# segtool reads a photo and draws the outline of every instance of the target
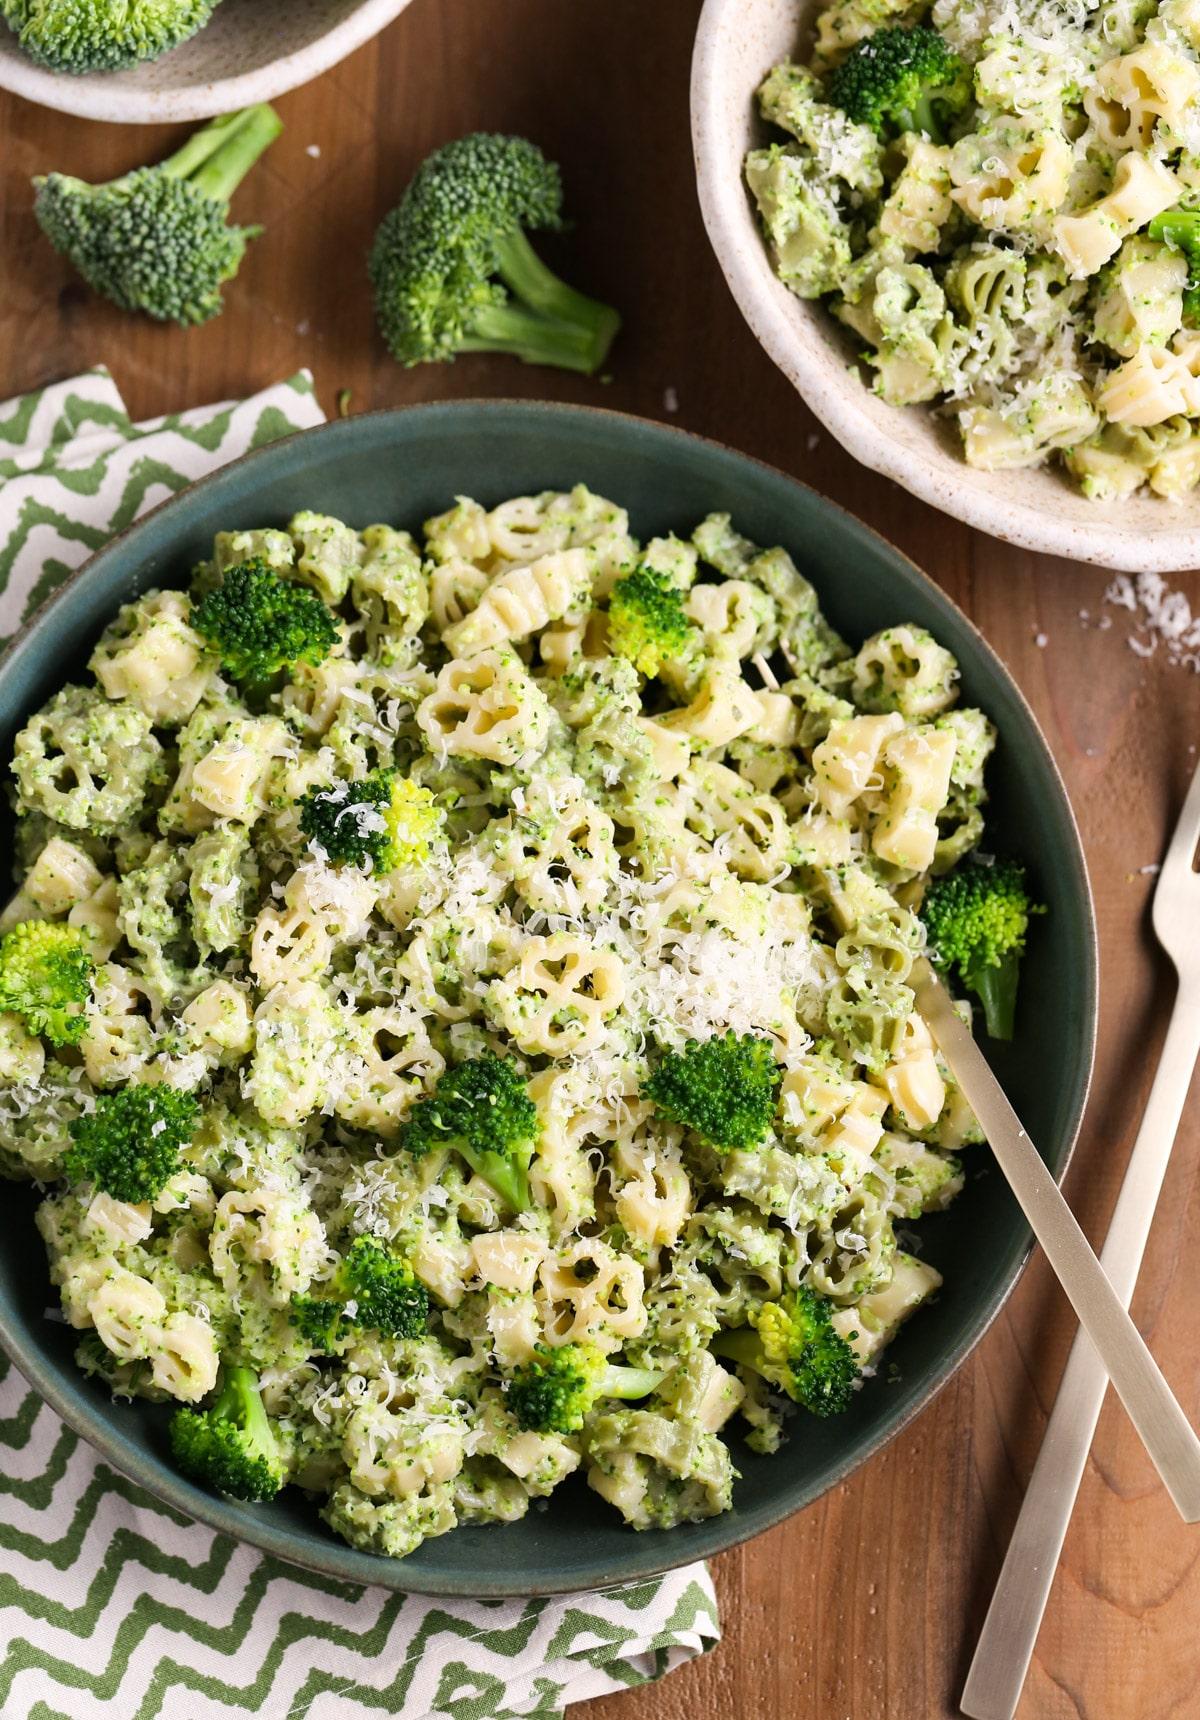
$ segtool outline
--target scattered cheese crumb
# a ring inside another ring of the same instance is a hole
[[[315,160],[320,158],[321,154],[321,149],[320,145],[314,143],[306,146],[306,154]]]
[[[1105,592],[1105,601],[1112,607],[1128,611],[1134,619],[1135,630],[1127,639],[1128,647],[1143,660],[1152,656],[1161,648],[1169,662],[1200,673],[1200,615],[1195,615],[1184,592],[1170,589],[1162,575],[1143,572],[1135,577],[1124,574],[1117,575]]]
[[[663,404],[666,411],[673,414],[679,411],[679,397],[676,388],[669,385],[664,391]]]
[[[1040,649],[1045,649],[1048,644],[1048,635],[1044,632],[1038,632],[1035,636],[1034,643]]]

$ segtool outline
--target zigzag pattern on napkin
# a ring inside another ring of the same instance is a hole
[[[67,574],[142,514],[218,464],[321,420],[309,377],[303,373],[279,388],[243,402],[165,417],[147,424],[132,424],[107,373],[99,372],[16,402],[6,416],[0,408],[0,641],[22,626]]]

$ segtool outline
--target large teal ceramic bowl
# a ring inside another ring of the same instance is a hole
[[[995,825],[1018,845],[1052,911],[1031,941],[1017,1041],[995,1057],[1008,1092],[1056,1174],[1064,1170],[1082,1115],[1092,1062],[1096,1007],[1096,951],[1090,892],[1076,826],[1053,759],[1017,686],[971,624],[913,565],[857,521],[791,479],[738,454],[668,428],[605,412],[494,401],[435,405],[337,423],[259,450],[161,507],[98,555],[61,590],[0,662],[0,753],[8,758],[13,736],[28,715],[83,664],[95,637],[120,603],[149,587],[182,582],[217,530],[283,522],[301,506],[328,511],[360,526],[379,520],[413,527],[463,493],[490,505],[513,494],[582,482],[628,506],[638,535],[685,530],[711,510],[729,510],[743,533],[765,544],[783,543],[814,581],[832,623],[853,641],[903,619],[927,626],[960,660],[965,698],[992,714],[1002,738],[991,776]],[[74,1368],[74,1335],[45,1316],[52,1299],[28,1189],[6,1192],[0,1260],[0,1342],[49,1403],[112,1464],[177,1509],[281,1557],[343,1578],[442,1595],[533,1595],[629,1581],[726,1548],[778,1522],[847,1475],[925,1406],[982,1335],[1011,1289],[1029,1250],[1030,1234],[1000,1176],[990,1168],[972,1177],[951,1211],[921,1224],[927,1255],[945,1275],[945,1290],[888,1350],[899,1379],[869,1383],[846,1416],[826,1423],[808,1418],[780,1454],[769,1459],[741,1451],[735,1511],[699,1525],[635,1535],[577,1478],[559,1488],[549,1509],[508,1527],[463,1529],[428,1543],[403,1564],[354,1551],[338,1542],[297,1492],[267,1506],[243,1507],[209,1495],[178,1476],[165,1456],[164,1413],[156,1406],[116,1403]]]

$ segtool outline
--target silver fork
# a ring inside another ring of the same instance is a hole
[[[1109,1377],[1083,1331],[1076,1337],[964,1689],[960,1708],[974,1720],[1011,1720],[1016,1711],[1107,1388]],[[1100,1258],[1109,1279],[1124,1305],[1129,1306],[1200,1047],[1200,873],[1195,868],[1200,832],[1200,770],[1198,766],[1164,860],[1154,895],[1152,915],[1155,934],[1174,964],[1178,978],[1177,994],[1155,1079]]]

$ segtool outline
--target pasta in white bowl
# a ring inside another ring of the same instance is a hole
[[[1113,9],[1018,0],[1016,5],[925,6],[916,12],[817,4],[815,0],[705,0],[693,64],[692,121],[702,211],[721,266],[754,333],[822,421],[856,457],[957,518],[1027,548],[1129,570],[1193,567],[1200,511],[1195,488],[1192,290],[1186,254],[1149,225],[1186,208],[1197,57],[1167,6],[1121,23]],[[937,31],[960,63],[965,106],[941,111],[936,137],[881,121],[882,137],[830,100],[833,77],[874,34],[915,28]]]
[[[977,1126],[914,1011],[906,976],[926,937],[916,910],[926,883],[979,843],[993,725],[959,700],[956,660],[919,626],[893,626],[852,648],[822,618],[813,589],[785,551],[751,544],[719,513],[687,536],[635,541],[622,507],[580,487],[483,507],[463,498],[413,536],[301,513],[286,528],[222,533],[187,592],[151,592],[122,609],[91,653],[91,678],[63,689],[22,728],[14,748],[21,883],[0,924],[0,1092],[6,1173],[45,1185],[38,1221],[81,1364],[119,1393],[173,1403],[172,1444],[182,1468],[241,1498],[269,1497],[287,1480],[322,1499],[325,1519],[353,1545],[398,1557],[458,1524],[512,1521],[576,1471],[635,1528],[666,1527],[728,1510],[736,1478],[728,1431],[771,1453],[805,1414],[835,1412],[871,1383],[890,1336],[941,1284],[908,1225],[953,1200]]]

